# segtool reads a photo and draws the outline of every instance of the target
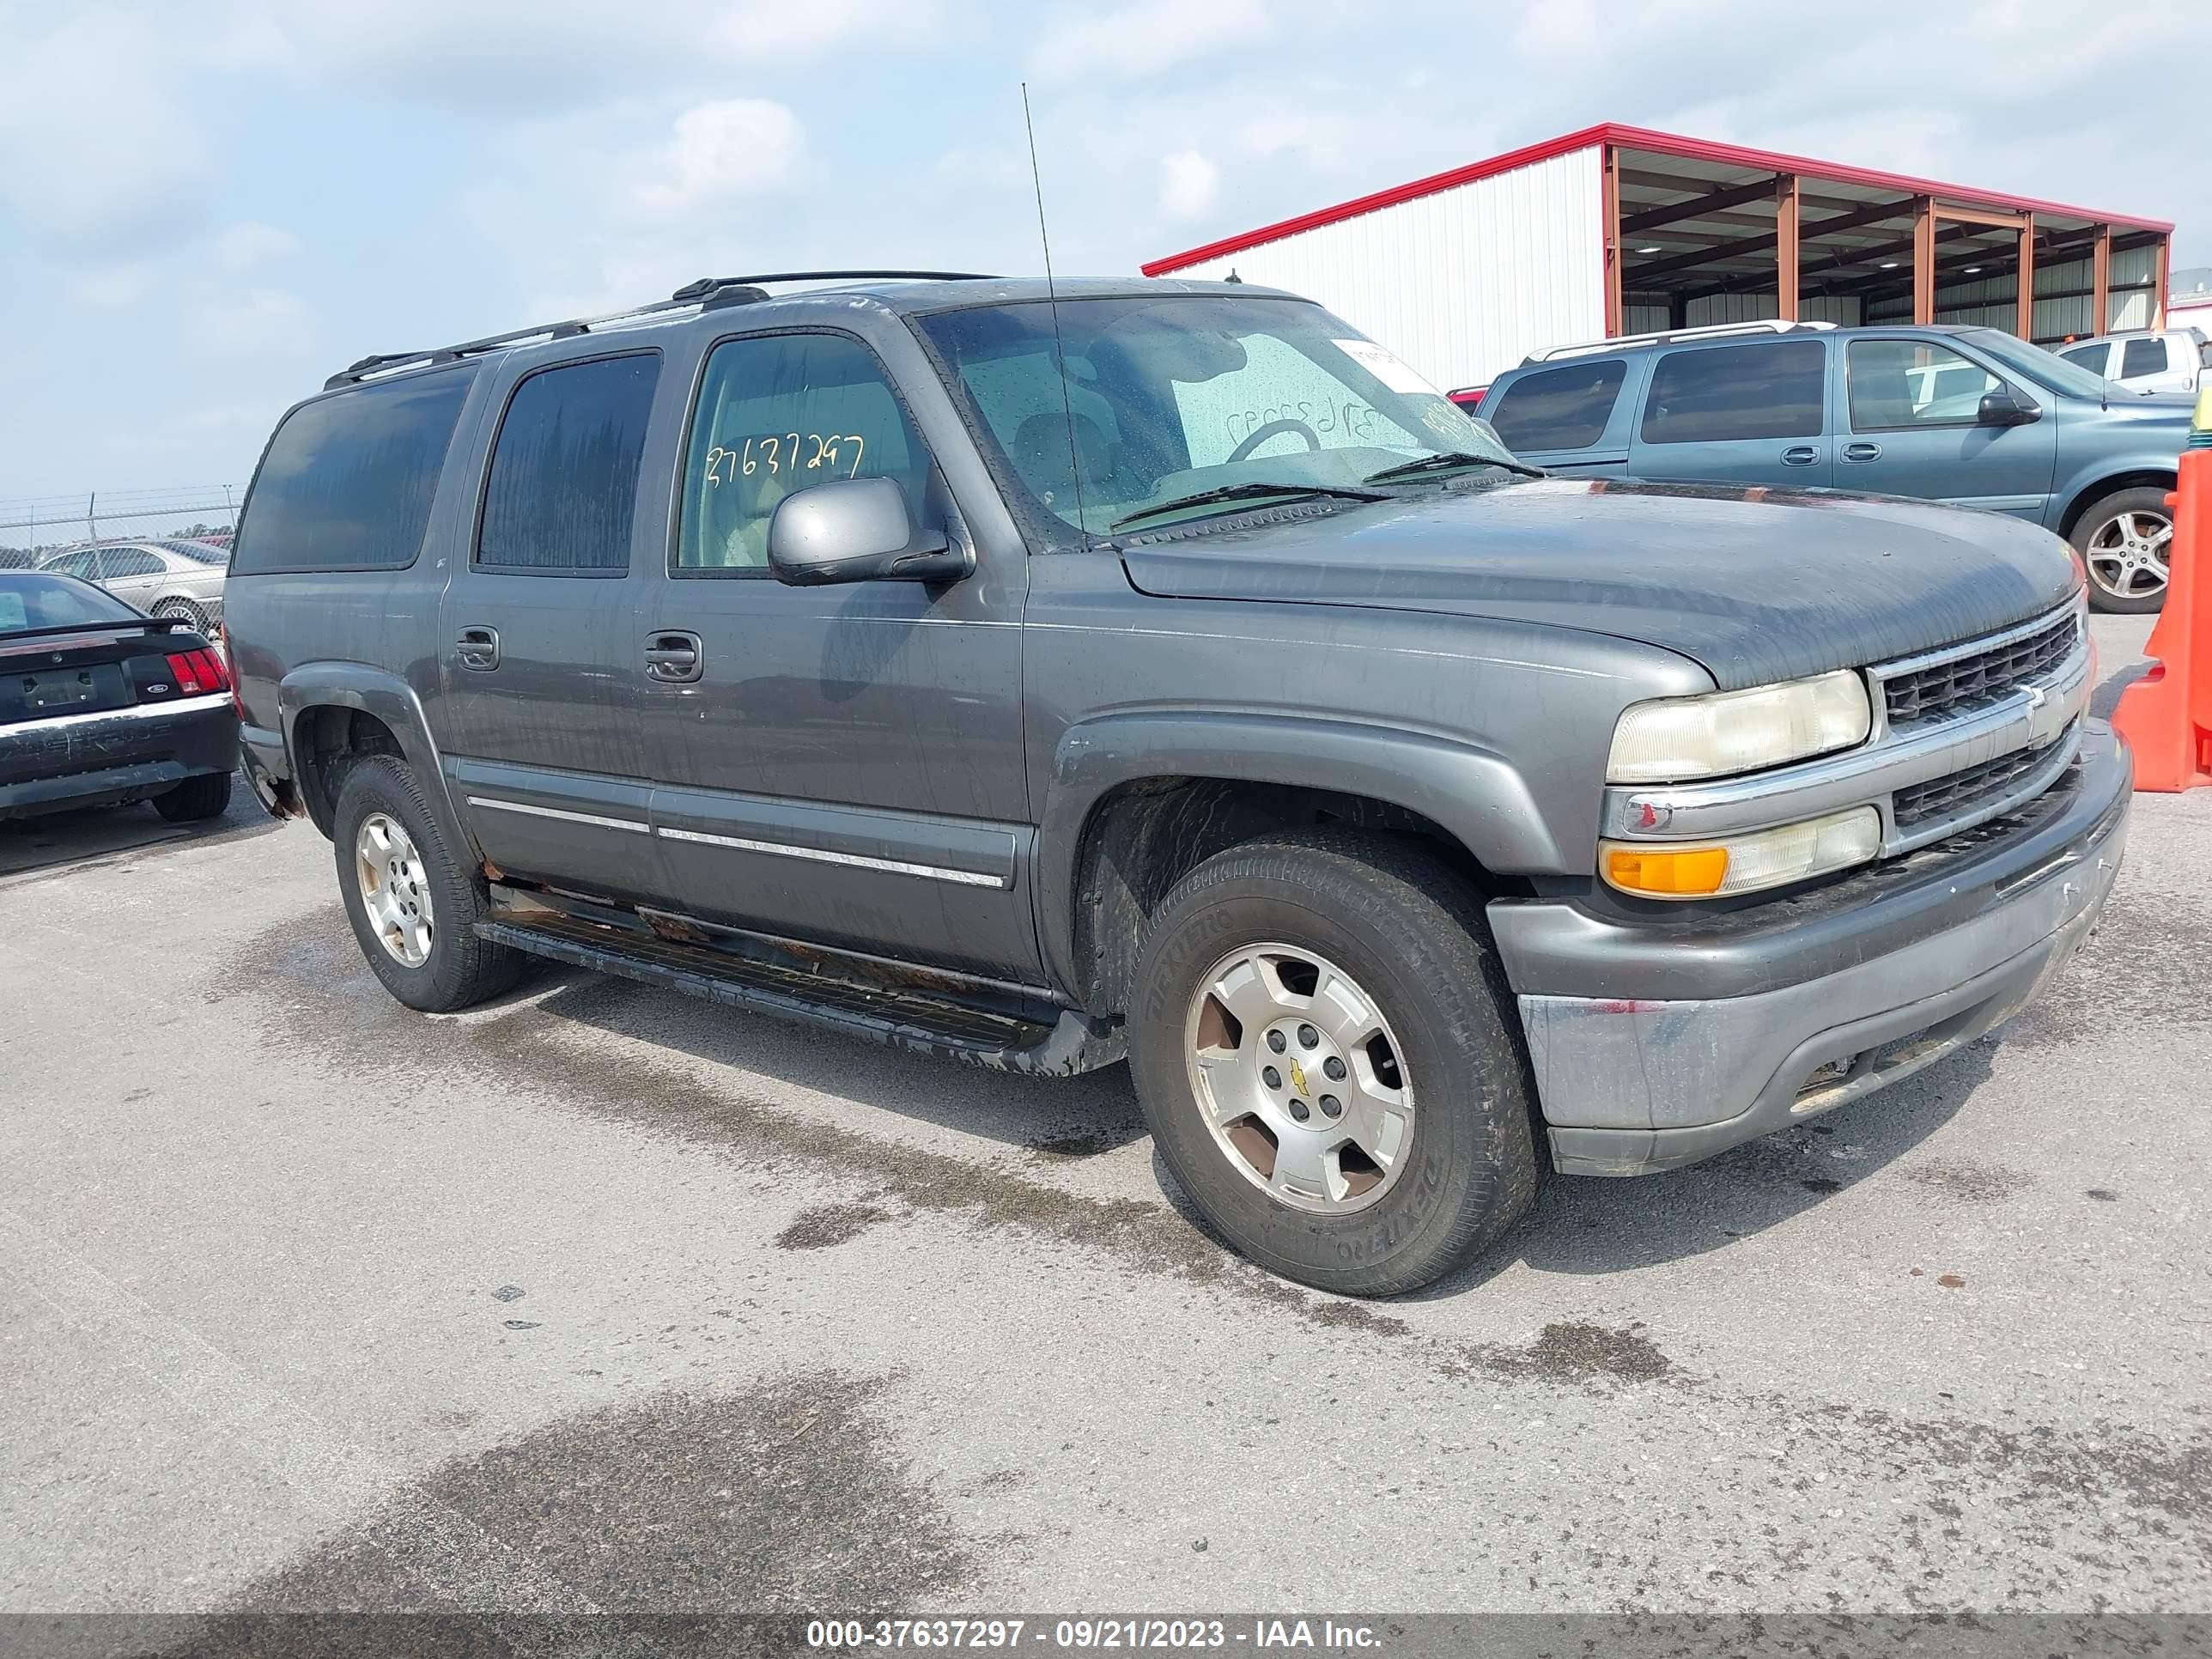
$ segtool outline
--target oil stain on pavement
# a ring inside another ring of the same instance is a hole
[[[769,1377],[738,1395],[664,1393],[553,1423],[517,1439],[457,1460],[411,1483],[379,1510],[240,1592],[164,1656],[296,1655],[307,1630],[279,1613],[368,1610],[433,1613],[477,1611],[586,1617],[601,1613],[775,1613],[940,1604],[974,1583],[976,1566],[931,1491],[916,1481],[871,1402],[884,1383],[834,1370]],[[345,1625],[344,1652],[413,1654],[423,1632],[398,1620]],[[475,1550],[425,1547],[425,1538],[476,1540]]]

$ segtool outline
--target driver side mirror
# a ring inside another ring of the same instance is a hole
[[[909,514],[904,489],[889,477],[833,480],[794,492],[777,506],[769,524],[768,554],[770,569],[779,581],[795,586],[830,585],[882,579],[945,582],[966,577],[973,568],[970,554],[952,545],[943,530],[919,532]]]
[[[2009,388],[2000,387],[1985,394],[1979,404],[1976,424],[1991,427],[2011,427],[2033,422],[2040,418],[2042,410],[2034,405],[2021,402]]]

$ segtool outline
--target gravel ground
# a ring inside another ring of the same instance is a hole
[[[2206,1040],[2212,1017],[2212,796],[2139,798],[2127,865],[2105,925],[2042,1006],[1887,1094],[1688,1170],[1632,1182],[1553,1181],[1528,1225],[1474,1269],[1412,1300],[1353,1304],[1276,1283],[1217,1251],[1170,1202],[1121,1068],[1062,1084],[991,1076],[752,1019],[619,981],[550,971],[493,1008],[428,1019],[392,1004],[363,966],[340,913],[326,842],[238,811],[207,833],[153,836],[151,811],[0,830],[0,1610],[865,1608],[2185,1611],[2207,1606],[2212,1534]],[[2100,618],[2108,707],[2148,627]]]

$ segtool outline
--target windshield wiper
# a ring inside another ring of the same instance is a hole
[[[1368,489],[1313,483],[1255,482],[1221,486],[1142,507],[1111,523],[1109,532],[1116,532],[1143,520],[1177,510],[1213,503],[1296,497],[1326,496],[1366,502],[1385,500],[1386,496]]]
[[[1367,476],[1361,481],[1367,484],[1384,483],[1418,477],[1430,473],[1463,467],[1492,466],[1537,478],[1547,476],[1542,470],[1515,460],[1461,452],[1447,452],[1435,453],[1385,468]]]

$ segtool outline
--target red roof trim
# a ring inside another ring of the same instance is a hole
[[[1321,227],[1358,216],[1601,143],[1752,169],[1795,173],[1817,179],[1897,191],[1902,194],[1934,196],[1960,205],[2053,214],[2169,234],[2172,222],[2117,214],[1778,153],[1711,142],[1612,123],[1602,123],[1585,129],[1143,264],[1139,269],[1147,276],[1161,276]]]

